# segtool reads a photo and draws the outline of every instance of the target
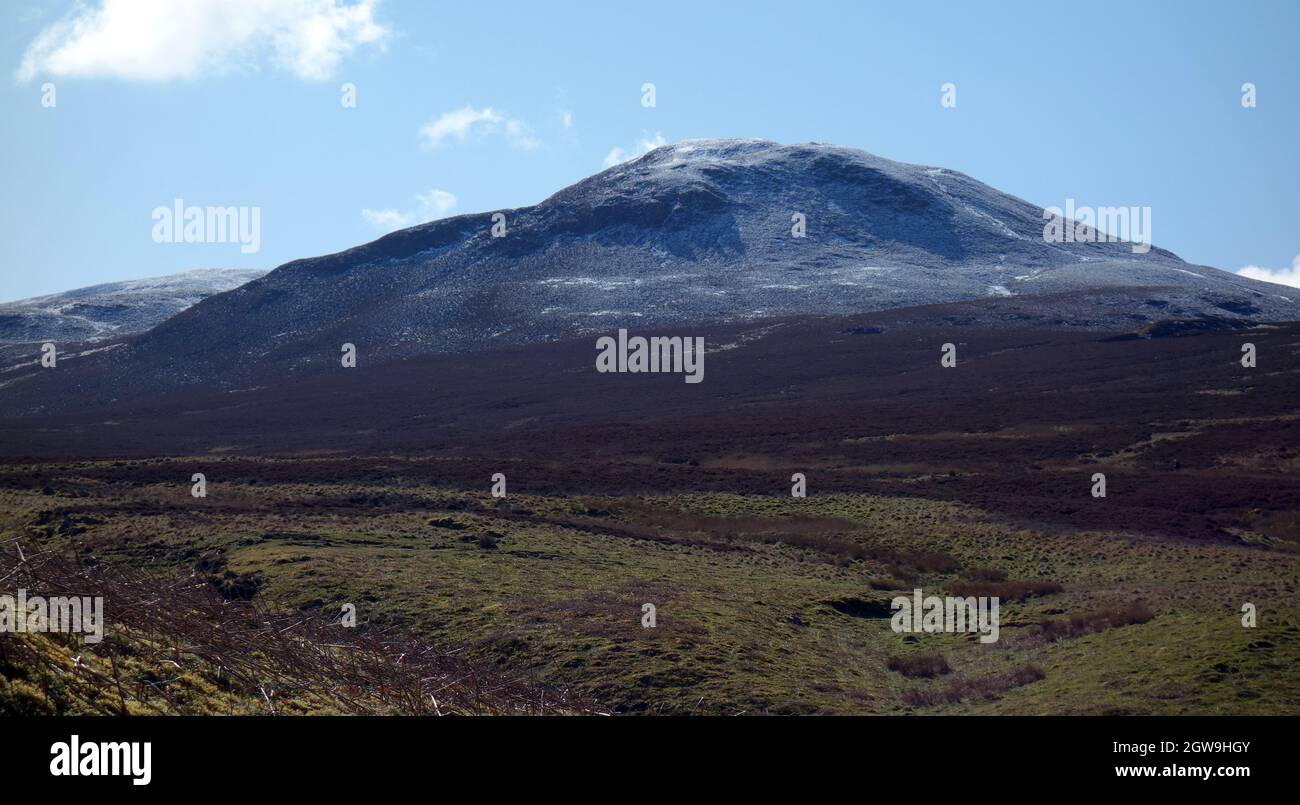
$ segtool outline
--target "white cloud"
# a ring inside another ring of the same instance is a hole
[[[489,107],[479,110],[467,106],[455,111],[445,113],[436,120],[425,125],[420,132],[429,146],[436,147],[449,137],[454,136],[463,141],[468,138],[472,128],[477,125],[486,128],[495,127],[503,120],[502,116]]]
[[[644,135],[630,152],[620,147],[614,147],[606,156],[603,163],[603,168],[609,168],[621,163],[640,156],[658,147],[665,145],[666,141],[661,133],[656,133],[652,139]]]
[[[443,215],[455,208],[457,201],[456,196],[449,192],[435,189],[425,194],[417,194],[416,198],[423,208],[435,211],[438,215]]]
[[[570,111],[561,111],[561,122],[564,129],[572,129],[574,122],[573,113]]]
[[[1291,266],[1277,269],[1264,268],[1251,265],[1240,269],[1235,273],[1245,277],[1300,288],[1300,254],[1293,258]]]
[[[414,214],[401,212],[395,209],[372,210],[367,208],[361,210],[362,219],[369,225],[377,229],[389,232],[410,227],[416,223]]]
[[[522,121],[511,118],[489,107],[476,109],[468,105],[460,109],[445,113],[421,127],[420,134],[427,147],[438,147],[451,137],[463,143],[471,137],[499,133],[504,135],[511,145],[526,150],[533,150],[541,146],[541,142],[535,138],[530,127]]]
[[[193,79],[238,68],[257,69],[268,56],[272,65],[305,79],[320,80],[330,78],[343,58],[362,45],[381,45],[391,32],[373,18],[378,0],[217,0],[100,0],[98,5],[76,5],[65,18],[44,28],[27,48],[15,76],[25,83],[37,77],[104,77],[140,81]]]
[[[426,193],[417,194],[415,198],[417,205],[416,210],[402,211],[391,208],[378,210],[364,209],[360,213],[364,222],[377,229],[388,232],[406,228],[443,217],[454,209],[458,203],[456,195],[443,190],[434,189]]]

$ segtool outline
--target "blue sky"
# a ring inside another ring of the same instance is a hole
[[[436,217],[532,204],[651,142],[704,137],[762,137],[786,143],[816,141],[858,147],[889,158],[953,168],[1039,205],[1150,206],[1154,242],[1193,262],[1225,268],[1285,269],[1300,250],[1300,72],[1296,60],[1300,3],[1113,2],[1062,3],[672,2],[498,2],[490,4],[339,0],[122,0],[36,3],[16,0],[0,10],[0,55],[9,74],[0,83],[4,263],[0,300],[201,267],[273,267],[292,259],[332,252],[373,239],[392,227]],[[260,207],[261,250],[245,255],[236,244],[155,243],[151,213],[179,198],[198,206]],[[1257,107],[1243,109],[1241,87],[1247,81],[1257,86]],[[957,108],[942,108],[940,86],[956,84]],[[356,85],[356,108],[340,104],[343,83]],[[643,108],[641,86],[655,83],[656,106]],[[42,106],[44,83],[54,84],[55,106]]]

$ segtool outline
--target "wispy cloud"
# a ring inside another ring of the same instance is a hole
[[[406,228],[443,217],[456,208],[457,202],[456,195],[443,190],[433,189],[427,193],[417,194],[415,198],[417,205],[414,210],[402,211],[392,208],[374,210],[366,208],[361,211],[361,217],[368,225],[385,232]]]
[[[463,143],[471,138],[497,134],[503,135],[512,146],[527,150],[534,150],[542,144],[533,134],[531,127],[522,121],[510,117],[489,107],[477,109],[469,105],[444,114],[424,125],[419,133],[426,146],[436,148],[452,138]]]
[[[407,228],[415,224],[414,215],[391,208],[378,210],[366,209],[361,210],[362,220],[372,227],[387,232]]]
[[[1300,254],[1293,258],[1291,266],[1275,269],[1264,268],[1252,265],[1241,268],[1235,273],[1245,277],[1300,288]]]
[[[239,68],[259,69],[264,60],[303,79],[322,80],[331,77],[344,57],[363,45],[382,45],[391,31],[375,19],[376,0],[188,0],[103,0],[97,5],[76,5],[66,17],[44,28],[26,50],[15,77],[23,83],[38,77],[103,77],[139,81],[194,79]]]
[[[652,139],[646,134],[640,139],[636,145],[629,150],[621,147],[615,147],[609,151],[603,162],[603,167],[608,168],[643,155],[656,148],[666,144],[666,140],[661,133],[656,133]]]

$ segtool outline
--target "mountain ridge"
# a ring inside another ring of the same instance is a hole
[[[1092,291],[1090,307],[1044,308],[1043,318],[1060,324],[1121,331],[1165,319],[1216,317],[1257,321],[1299,319],[1300,309],[1284,288],[1189,264],[1160,247],[1135,255],[1127,243],[1047,243],[1042,209],[953,170],[895,162],[854,149],[822,145],[782,145],[761,140],[695,140],[664,146],[563,188],[537,205],[465,215],[422,224],[334,254],[291,261],[239,288],[209,298],[114,349],[90,357],[78,373],[78,401],[101,403],[121,398],[115,377],[131,376],[133,393],[148,394],[203,384],[229,389],[337,368],[341,344],[355,343],[362,361],[385,362],[421,354],[464,352],[613,331],[798,315],[838,315],[1009,296],[1025,301]],[[10,396],[18,409],[44,409],[61,396],[30,373],[0,377],[0,396]],[[792,237],[792,215],[806,217],[806,237]],[[504,223],[504,237],[493,237],[494,225]]]

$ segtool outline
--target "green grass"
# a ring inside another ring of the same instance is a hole
[[[258,600],[277,608],[336,617],[343,602],[355,603],[364,629],[392,628],[459,651],[478,664],[596,699],[619,713],[1300,713],[1300,609],[1296,609],[1300,557],[1254,547],[1199,544],[1132,534],[1037,530],[1008,524],[971,507],[913,499],[843,496],[793,499],[712,494],[646,498],[544,498],[510,495],[506,509],[487,495],[427,487],[210,483],[208,499],[190,499],[187,485],[132,485],[81,478],[76,465],[62,468],[51,496],[9,485],[0,492],[4,537],[135,565],[145,561],[189,573],[206,556],[233,574],[259,579]],[[855,617],[835,610],[828,602],[846,599],[885,601],[916,586],[940,595],[972,567],[1002,570],[1008,579],[1060,583],[1062,592],[1002,604],[1000,641],[987,646],[967,635],[895,635],[887,618]],[[1038,621],[1129,604],[1140,599],[1155,613],[1151,621],[1056,641],[1044,639]],[[999,678],[1031,665],[1043,669],[1043,679],[932,706],[912,705],[921,694]],[[914,680],[885,669],[888,657],[938,653],[947,659],[951,674]],[[1249,600],[1259,608],[1259,628],[1240,626],[1240,606]],[[656,605],[658,628],[641,628],[642,603]],[[872,589],[891,577],[903,585],[896,591]],[[213,711],[231,707],[214,692]]]

